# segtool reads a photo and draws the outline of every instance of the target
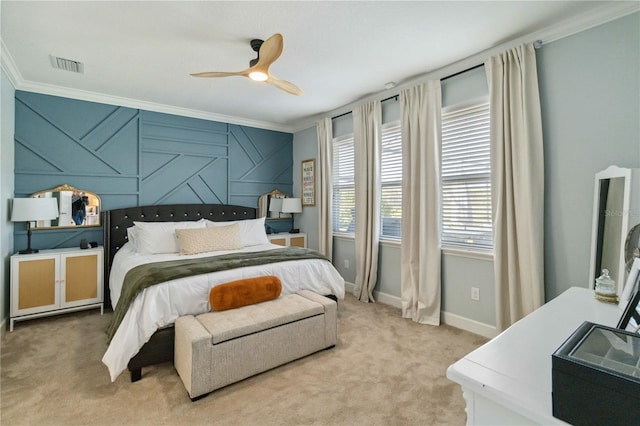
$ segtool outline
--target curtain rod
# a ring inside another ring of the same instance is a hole
[[[466,69],[460,71],[445,77],[441,78],[440,81],[443,81],[448,79],[459,75],[477,68],[484,66],[484,62],[480,64],[476,65]],[[394,95],[387,98],[381,100],[380,102],[384,102],[393,99],[398,100],[399,95]],[[332,117],[332,119],[336,119],[341,117],[352,113],[352,111],[348,111],[348,112],[343,113],[336,116]]]
[[[381,103],[384,102],[388,101],[392,99],[398,100],[399,95],[393,95],[380,101]],[[347,111],[347,112],[340,114],[331,118],[332,120],[352,113],[352,111]]]
[[[442,81],[455,77],[459,75],[478,68],[484,66],[484,62],[479,64],[457,72],[453,74],[444,77],[439,80]],[[543,42],[540,40],[536,40],[533,43],[534,49],[538,49],[542,46]],[[347,112],[343,113],[336,116],[332,117],[332,120],[352,113],[352,110]],[[395,98],[397,100],[399,95],[394,95],[387,98],[381,100],[381,103]]]

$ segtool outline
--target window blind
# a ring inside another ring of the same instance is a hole
[[[457,247],[471,249],[489,250],[493,248],[491,202],[490,116],[489,103],[482,104],[442,114],[442,204],[442,220],[441,239],[443,247]]]
[[[354,139],[352,134],[344,137],[335,138],[333,142],[333,168],[332,185],[333,183],[332,211],[333,233],[347,233],[354,234],[355,230],[355,182],[354,178],[355,172]]]
[[[402,143],[400,121],[383,125],[382,131],[380,177],[380,191],[381,197],[380,201],[381,233],[381,237],[393,239],[401,239],[402,197]]]

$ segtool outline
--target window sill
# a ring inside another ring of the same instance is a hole
[[[399,248],[401,247],[401,241],[396,239],[393,239],[381,238],[379,242],[381,246],[386,246],[390,247]]]
[[[401,247],[401,241],[393,239],[380,238],[379,245],[380,245],[398,248]],[[334,239],[346,241],[354,241],[356,237],[352,234],[334,233],[333,236]]]
[[[334,233],[333,236],[334,239],[349,241],[353,241],[355,238],[356,237],[352,234]]]
[[[460,257],[478,259],[478,260],[493,261],[494,259],[494,254],[492,251],[488,251],[472,250],[456,248],[446,247],[441,248],[442,254]]]

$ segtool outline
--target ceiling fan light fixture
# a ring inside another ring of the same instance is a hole
[[[219,77],[242,76],[258,82],[264,82],[288,93],[298,96],[302,95],[303,91],[297,86],[290,82],[276,78],[270,74],[269,68],[281,55],[283,48],[283,39],[281,34],[276,33],[263,42],[262,40],[255,39],[251,41],[251,46],[254,51],[258,52],[258,57],[250,61],[249,68],[242,71],[228,72],[221,72],[215,71],[195,73],[190,74],[195,77]]]
[[[262,82],[267,80],[268,76],[265,72],[256,70],[249,73],[249,78],[255,81]]]

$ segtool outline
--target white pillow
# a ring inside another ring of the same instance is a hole
[[[134,222],[135,228],[134,232],[135,238],[135,248],[137,252],[144,254],[178,253],[179,248],[175,232],[176,229],[192,229],[205,228],[205,223],[202,219],[198,221],[170,222]]]
[[[127,240],[132,246],[135,252],[136,250],[136,239],[137,231],[135,226],[130,226],[132,227],[127,228]]]
[[[269,241],[265,229],[265,216],[257,219],[251,219],[235,221],[219,222],[214,222],[209,220],[205,220],[207,227],[215,227],[228,226],[232,224],[238,224],[240,229],[240,236],[242,244],[245,247],[249,246],[269,244]]]
[[[224,250],[236,250],[242,248],[239,229],[238,223],[222,227],[210,227],[203,229],[175,229],[181,255],[185,255],[203,253]]]

